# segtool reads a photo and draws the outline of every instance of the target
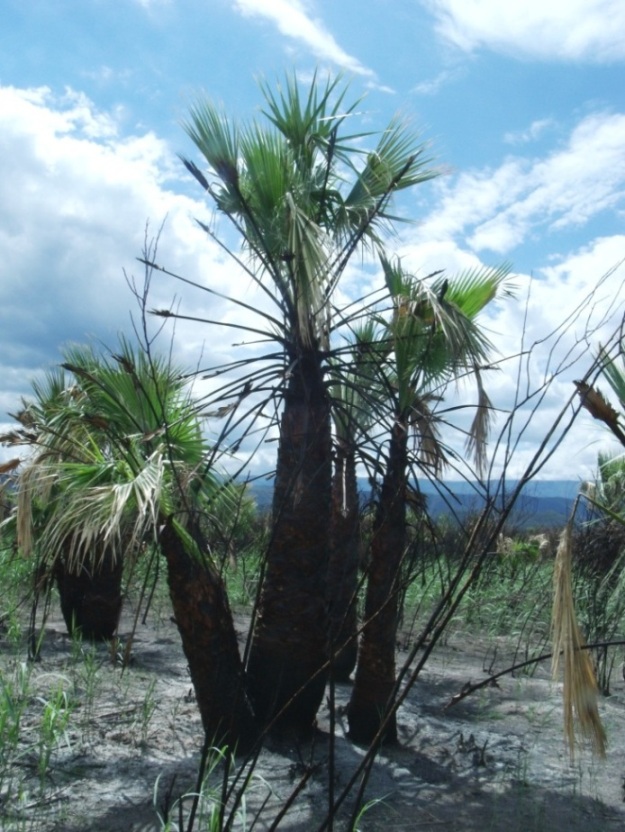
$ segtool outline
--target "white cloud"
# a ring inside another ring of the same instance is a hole
[[[131,335],[130,313],[137,310],[124,276],[124,268],[142,284],[143,266],[135,260],[142,252],[146,221],[150,219],[150,237],[167,216],[156,263],[200,285],[246,302],[255,310],[267,308],[267,297],[257,291],[249,276],[195,225],[195,216],[210,224],[213,219],[203,202],[170,190],[170,184],[182,191],[188,176],[167,144],[151,132],[124,136],[114,114],[99,111],[88,98],[71,90],[58,97],[49,89],[0,88],[0,425],[8,431],[6,413],[17,411],[21,397],[31,394],[31,381],[46,368],[58,364],[63,344],[95,342],[114,349],[119,333]],[[150,309],[176,308],[183,315],[196,317],[198,322],[176,321],[173,344],[174,360],[184,368],[205,370],[266,349],[256,334],[210,324],[202,321],[231,322],[260,328],[264,325],[255,311],[243,311],[228,300],[176,280],[159,271],[154,271],[148,305]],[[265,447],[255,458],[255,469],[270,468],[276,444]],[[222,380],[196,382],[197,396],[216,391]],[[159,345],[167,351],[173,328],[167,327]],[[0,460],[14,454],[14,449],[0,448]],[[220,430],[223,424],[209,419],[209,429]],[[148,324],[156,329],[162,319],[149,318]],[[254,340],[249,347],[237,346]]]
[[[220,252],[193,223],[193,217],[205,214],[204,205],[168,189],[169,180],[183,170],[166,143],[152,133],[120,136],[114,116],[98,111],[86,97],[68,90],[60,99],[47,88],[31,89],[0,88],[0,384],[3,412],[14,407],[19,396],[28,392],[30,379],[44,367],[59,361],[59,346],[70,341],[82,342],[93,336],[114,347],[119,331],[130,332],[129,314],[134,304],[123,275],[124,268],[141,276],[142,268],[134,259],[141,254],[146,221],[150,219],[153,233],[167,216],[160,253],[172,270],[227,291],[233,284],[233,269]],[[194,365],[208,328],[198,326],[179,344],[179,359]],[[151,302],[155,306],[168,306],[180,286],[157,272]],[[220,318],[225,304],[200,293],[193,301],[192,314]]]
[[[549,60],[586,61],[594,63],[621,61],[625,58],[625,5],[619,0],[533,0],[504,3],[499,0],[423,0],[436,16],[438,32],[447,40],[461,49],[469,52],[482,47],[505,53],[509,53]]]
[[[534,121],[526,130],[516,132],[509,132],[504,135],[504,142],[512,145],[529,143],[539,138],[543,133],[551,128],[555,127],[556,123],[553,119],[542,119]]]
[[[99,111],[86,97],[70,90],[58,98],[47,88],[24,90],[0,87],[0,417],[18,406],[19,396],[28,393],[30,379],[43,367],[59,360],[58,346],[93,335],[113,346],[119,331],[128,332],[132,302],[122,274],[123,267],[140,275],[142,269],[134,260],[141,251],[146,218],[151,218],[153,229],[168,215],[158,261],[182,275],[249,300],[250,283],[193,224],[192,217],[204,214],[203,204],[169,189],[182,169],[166,143],[152,133],[124,135],[115,114]],[[609,205],[624,176],[616,151],[624,129],[622,116],[592,116],[577,127],[566,146],[545,160],[509,159],[497,170],[468,173],[443,189],[441,206],[417,233],[405,238],[399,251],[408,266],[423,275],[443,266],[453,273],[481,263],[461,236],[483,232],[500,211],[512,211],[515,201],[524,206],[519,219],[530,226],[545,214],[552,225],[578,211],[565,201],[592,199]],[[565,302],[580,299],[596,278],[625,254],[625,237],[605,237],[543,269],[538,280],[533,281],[528,339],[538,340],[565,315]],[[233,343],[246,338],[238,332],[198,324],[178,325],[177,359],[189,366],[209,366],[233,355]],[[227,302],[178,284],[157,271],[151,306],[167,306],[177,291],[183,313],[220,320],[240,317]],[[584,430],[561,456],[562,476],[575,474],[581,464],[591,471],[599,444],[607,440],[598,426],[584,424]],[[522,302],[503,303],[486,323],[504,355],[518,348]],[[519,467],[569,389],[570,379],[555,386],[515,465]],[[505,408],[511,401],[515,376],[507,369],[489,378],[493,397]],[[344,291],[356,293],[376,286],[372,270],[349,269]],[[590,173],[561,192],[555,184],[575,174],[579,164]],[[621,271],[606,287],[602,303],[617,294],[624,279]],[[538,375],[547,371],[543,353],[532,367]],[[550,216],[546,207],[553,202],[559,207]],[[518,281],[527,287],[530,277],[521,275]],[[613,180],[605,171],[615,167]],[[212,389],[209,382],[197,389]],[[249,325],[257,324],[250,312]]]
[[[170,4],[173,0],[133,0],[139,5],[145,9],[150,11],[159,6],[165,6]]]
[[[80,74],[83,77],[95,82],[101,86],[105,86],[115,82],[126,84],[132,78],[132,72],[128,69],[115,69],[105,64],[93,70],[83,69]]]
[[[281,33],[306,45],[316,57],[334,64],[349,72],[372,79],[375,78],[375,73],[341,48],[331,33],[327,31],[322,21],[309,15],[303,3],[298,0],[234,0],[234,5],[243,15],[263,17],[275,23]]]
[[[442,87],[457,79],[460,74],[460,70],[444,70],[433,78],[425,80],[414,86],[413,91],[415,94],[430,96],[438,94]]]
[[[412,273],[421,278],[441,269],[452,275],[478,268],[482,266],[480,259],[473,253],[462,248],[449,239],[422,242],[406,242],[398,249],[398,254],[405,268]]]
[[[546,232],[582,225],[601,212],[610,209],[614,210],[625,205],[625,114],[598,113],[586,117],[573,130],[566,144],[543,158],[509,157],[498,168],[467,171],[451,182],[439,181],[439,206],[418,229],[419,240],[443,239],[465,234],[475,251],[489,250],[504,255],[528,239],[537,229]]]
[[[517,300],[500,304],[487,322],[501,355],[512,355],[519,350],[522,332],[524,350],[535,345],[531,355],[521,359],[522,390],[527,377],[531,378],[530,390],[548,382],[539,410],[529,427],[513,462],[514,473],[518,474],[534,453],[551,425],[575,390],[573,380],[585,377],[601,344],[614,343],[625,308],[625,266],[622,261],[625,254],[625,235],[597,239],[570,255],[556,266],[543,268],[536,276],[521,275],[516,278],[521,290]],[[590,478],[595,470],[598,450],[614,450],[614,442],[606,428],[583,411],[543,475],[567,480],[579,476]],[[514,361],[494,381],[494,398],[506,409],[512,405],[515,388]],[[526,413],[536,402],[528,402]]]
[[[463,173],[452,181],[440,180],[434,185],[437,192],[436,202],[439,206],[419,225],[416,236],[420,240],[443,240],[454,237],[491,220],[504,205],[514,204],[525,189],[525,172],[523,159],[510,159],[495,170],[489,168]]]
[[[507,476],[513,478],[521,476],[565,404],[575,393],[573,382],[587,372],[600,344],[606,344],[619,328],[625,305],[625,234],[598,239],[562,258],[559,263],[541,268],[533,275],[517,273],[511,276],[517,296],[496,301],[481,316],[480,323],[494,347],[494,365],[500,369],[484,372],[483,380],[498,414],[492,436],[491,451],[508,415],[519,400],[534,392],[516,416],[513,436],[529,421],[517,438],[514,455],[507,465]],[[583,411],[540,476],[544,478],[561,479],[592,478],[599,450],[615,450],[614,442],[605,428]],[[424,242],[414,239],[406,241],[399,251],[404,267],[424,278],[435,269],[445,269],[449,277],[484,265],[474,253],[448,239]],[[448,389],[441,408],[476,402],[473,388],[465,387],[458,393]],[[449,431],[444,434],[463,460],[464,455],[462,438]],[[468,424],[470,411],[451,414],[451,421]],[[498,477],[502,466],[502,445],[493,472]],[[531,411],[539,402],[540,408],[531,416]]]

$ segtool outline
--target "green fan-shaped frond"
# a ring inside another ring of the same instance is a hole
[[[156,538],[159,525],[174,512],[181,516],[210,504],[222,487],[206,461],[210,449],[203,435],[196,408],[183,379],[183,374],[164,360],[152,359],[123,341],[117,354],[100,355],[88,347],[73,346],[66,351],[64,365],[70,376],[58,377],[53,385],[39,386],[34,406],[38,411],[38,447],[20,475],[18,499],[19,543],[27,555],[37,543],[48,559],[62,553],[72,561],[102,553],[136,549],[143,538]]]
[[[492,347],[475,318],[506,286],[508,267],[474,270],[449,279],[442,275],[423,280],[405,272],[399,261],[392,262],[383,257],[382,264],[386,283],[393,302],[392,317],[387,323],[387,336],[392,346],[392,361],[388,365],[391,376],[389,388],[395,391],[396,415],[400,421],[420,426],[420,435],[425,436],[424,426],[425,410],[422,404],[433,391],[462,376],[472,376],[476,381],[478,396],[476,414],[468,435],[467,446],[474,456],[478,465],[482,466],[491,410],[491,406],[478,368],[487,361]],[[429,446],[434,447],[435,432],[429,428]],[[421,414],[417,421],[410,414]]]
[[[424,148],[405,124],[396,118],[381,134],[374,149],[367,152],[362,141],[370,137],[342,132],[358,104],[345,104],[346,89],[337,78],[321,85],[316,77],[306,90],[292,75],[275,92],[262,83],[265,123],[254,120],[244,125],[227,124],[222,112],[206,99],[198,99],[183,126],[208,166],[206,175],[192,162],[184,159],[186,167],[213,199],[217,209],[228,216],[240,234],[242,245],[251,255],[250,273],[269,293],[285,319],[279,341],[296,354],[299,347],[327,350],[327,305],[345,267],[358,245],[379,243],[381,225],[395,221],[389,210],[393,194],[436,175],[425,156]]]

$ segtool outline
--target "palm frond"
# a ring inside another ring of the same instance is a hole
[[[318,84],[316,72],[309,86],[307,94],[303,97],[295,73],[286,76],[284,84],[279,85],[275,94],[267,83],[261,82],[261,88],[266,104],[263,113],[285,139],[293,150],[299,167],[311,171],[316,161],[315,154],[320,151],[325,157],[327,149],[331,146],[339,159],[346,161],[351,155],[350,148],[336,145],[335,137],[344,120],[352,114],[359,103],[358,99],[350,105],[344,105],[347,87],[341,87],[342,79],[340,74],[332,79],[328,78],[324,87]]]
[[[479,367],[475,364],[473,376],[475,380],[478,393],[478,400],[473,420],[471,424],[465,445],[468,454],[473,457],[479,476],[483,475],[486,463],[486,450],[488,437],[492,420],[493,410],[492,403],[485,389]]]
[[[599,357],[602,363],[601,368],[601,372],[607,380],[611,388],[618,398],[622,410],[625,411],[625,369],[623,353],[618,354],[622,366],[618,366],[616,359],[608,355],[605,349],[601,347]]]
[[[238,181],[239,135],[237,127],[230,122],[220,110],[205,99],[199,99],[190,109],[190,118],[182,123],[183,128],[189,136],[205,158],[209,166],[219,178],[226,190],[224,195],[230,196],[237,192],[234,189]]]
[[[375,149],[367,155],[365,164],[359,172],[357,179],[345,200],[344,209],[348,215],[352,213],[359,217],[366,216],[378,203],[380,199],[385,200],[397,191],[428,181],[439,175],[439,171],[430,167],[431,159],[426,156],[426,145],[418,142],[406,123],[398,118],[394,118],[382,135]],[[387,217],[385,201],[378,213],[380,218]]]
[[[66,389],[58,382],[37,388],[38,397],[30,410],[39,439],[36,451],[24,466],[19,479],[17,514],[18,542],[24,554],[29,555],[37,544],[49,561],[61,556],[69,560],[68,566],[136,548],[147,535],[155,539],[160,521],[174,512],[188,511],[190,505],[212,500],[220,485],[207,462],[208,448],[197,414],[197,408],[187,391],[183,373],[167,361],[144,355],[122,339],[118,352],[99,356],[89,347],[69,347],[64,358],[76,380]]]
[[[428,468],[432,476],[439,477],[447,461],[443,448],[437,423],[430,405],[432,401],[437,401],[437,397],[425,395],[414,399],[409,412],[408,422],[412,427],[418,439],[418,458],[424,467]]]
[[[577,621],[573,596],[571,568],[572,552],[572,518],[562,532],[554,566],[554,596],[552,616],[552,643],[553,647],[552,674],[555,679],[559,669],[561,655],[564,671],[564,682],[563,695],[565,736],[572,757],[575,749],[575,718],[583,735],[591,742],[594,752],[605,757],[606,737],[597,708],[598,688],[589,652],[584,650],[584,640]]]
[[[103,555],[105,551],[112,553],[114,557],[121,557],[124,550],[133,551],[148,533],[153,539],[157,529],[163,488],[166,476],[162,449],[146,460],[140,470],[132,477],[126,469],[124,478],[120,477],[119,464],[111,463],[98,467],[85,465],[79,472],[76,465],[65,469],[58,484],[59,492],[50,520],[41,539],[41,545],[47,547],[53,552],[64,552],[69,555],[68,564],[71,569],[78,563]],[[68,549],[66,541],[72,541]],[[103,485],[102,480],[110,480]]]
[[[394,119],[382,133],[374,150],[367,154],[358,144],[364,134],[341,135],[346,119],[353,114],[358,102],[346,106],[346,89],[337,77],[321,85],[315,77],[306,91],[292,73],[275,92],[261,82],[268,125],[255,121],[239,127],[228,124],[222,112],[207,100],[199,99],[190,111],[185,130],[208,164],[209,172],[206,177],[193,162],[183,160],[188,169],[240,233],[243,246],[252,256],[251,277],[265,287],[284,316],[284,328],[279,340],[282,344],[327,349],[326,333],[331,327],[328,303],[349,260],[357,247],[379,241],[379,225],[396,220],[388,211],[393,193],[432,178],[437,172],[429,168],[424,147],[400,119]],[[271,289],[262,281],[266,276],[273,285]]]

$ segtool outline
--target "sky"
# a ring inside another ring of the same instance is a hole
[[[235,119],[259,117],[259,79],[273,86],[292,71],[306,84],[314,75],[343,73],[363,130],[382,130],[397,112],[418,132],[441,175],[402,199],[400,211],[411,219],[387,245],[418,276],[443,268],[449,275],[480,266],[511,265],[518,296],[497,303],[482,322],[502,360],[534,345],[519,377],[517,362],[505,359],[485,380],[502,424],[519,388],[539,391],[530,402],[541,405],[519,439],[508,473],[519,476],[601,343],[607,343],[622,318],[625,240],[625,4],[620,0],[533,0],[504,4],[497,0],[73,0],[0,0],[0,429],[6,429],[33,379],[59,362],[63,345],[91,340],[114,347],[120,333],[129,333],[134,302],[125,277],[143,278],[138,261],[144,241],[166,220],[159,244],[159,262],[175,272],[239,298],[251,296],[251,287],[224,253],[201,232],[193,218],[209,216],[201,194],[177,156],[197,158],[181,124],[198,95],[207,95]],[[541,476],[554,479],[586,479],[594,475],[598,450],[616,450],[605,431],[583,412]],[[207,326],[177,325],[174,344],[177,360],[191,367],[236,357],[235,339]],[[155,307],[176,303],[183,312],[232,321],[234,308],[158,274],[150,295]],[[381,279],[354,266],[346,276],[345,293],[348,297]],[[270,464],[271,451],[262,450],[256,464]],[[0,449],[0,460],[14,455],[14,449]]]

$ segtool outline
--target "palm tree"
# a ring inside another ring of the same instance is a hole
[[[423,147],[397,118],[391,122],[369,154],[359,148],[360,137],[340,135],[356,105],[344,106],[345,91],[336,79],[321,87],[315,78],[304,96],[293,77],[276,95],[263,85],[266,123],[234,127],[212,103],[203,100],[193,108],[185,128],[209,167],[207,176],[190,160],[184,162],[220,211],[229,218],[240,235],[249,259],[243,266],[274,306],[276,314],[265,316],[271,338],[279,344],[283,357],[283,376],[277,394],[282,401],[273,504],[273,529],[268,547],[264,579],[248,665],[250,684],[258,717],[265,722],[277,719],[276,727],[301,733],[310,731],[323,694],[327,656],[327,625],[325,592],[331,512],[331,421],[327,379],[332,295],[349,260],[362,243],[378,244],[380,230],[395,220],[388,210],[392,194],[436,175],[427,165]]]
[[[58,411],[69,438],[81,437],[80,453],[69,458],[64,455],[35,459],[28,468],[20,493],[22,546],[29,542],[31,509],[37,497],[46,501],[45,523],[38,530],[38,546],[52,560],[64,559],[70,572],[93,559],[92,552],[109,553],[116,563],[128,550],[137,550],[144,541],[158,543],[167,563],[170,594],[206,733],[213,742],[244,750],[256,740],[255,724],[243,684],[243,670],[229,604],[218,566],[213,562],[202,537],[202,518],[224,490],[206,460],[211,458],[194,403],[185,388],[182,373],[122,341],[120,354],[107,357],[78,346],[67,351],[64,369],[72,373],[78,393],[67,396],[72,405]]]
[[[86,461],[90,437],[90,426],[84,421],[75,417],[84,404],[84,395],[76,385],[70,383],[62,369],[47,372],[42,381],[33,381],[34,399],[23,401],[23,408],[14,416],[21,427],[1,438],[6,444],[27,445],[33,448],[33,454],[21,473],[18,506],[18,542],[26,555],[30,552],[33,539],[31,527],[35,530],[34,536],[49,523],[50,507],[58,497],[59,487],[56,465],[63,463]],[[71,558],[74,540],[71,534],[61,543],[53,558],[48,551],[40,551],[40,562],[36,570],[35,592],[52,577],[56,580],[63,614],[69,633],[79,632],[83,638],[95,640],[111,639],[114,635],[119,622],[122,604],[121,588],[123,563],[102,540],[93,540],[89,552],[78,560]]]
[[[380,391],[375,372],[388,348],[378,335],[379,327],[372,316],[353,330],[347,352],[340,355],[332,364],[332,412],[334,427],[334,468],[332,486],[332,510],[330,555],[327,582],[329,631],[332,675],[336,681],[347,681],[356,665],[357,655],[358,615],[357,600],[362,543],[361,512],[356,471],[358,458],[364,455],[363,445],[376,414],[380,408]]]
[[[391,423],[386,465],[374,521],[365,603],[364,622],[354,686],[347,713],[351,738],[358,742],[371,742],[383,730],[382,739],[393,742],[397,737],[396,719],[391,707],[395,684],[395,649],[399,611],[401,566],[406,547],[406,497],[409,486],[410,437],[414,435],[420,464],[437,477],[445,460],[437,431],[432,406],[440,397],[436,393],[446,383],[470,372],[479,374],[478,365],[486,361],[489,345],[473,318],[496,294],[507,274],[506,269],[481,270],[452,281],[440,277],[429,285],[404,273],[400,265],[381,258],[387,285],[394,304],[392,318],[387,324],[388,357],[379,369],[391,406]],[[480,400],[470,436],[478,458],[483,450],[489,406],[479,381]]]

